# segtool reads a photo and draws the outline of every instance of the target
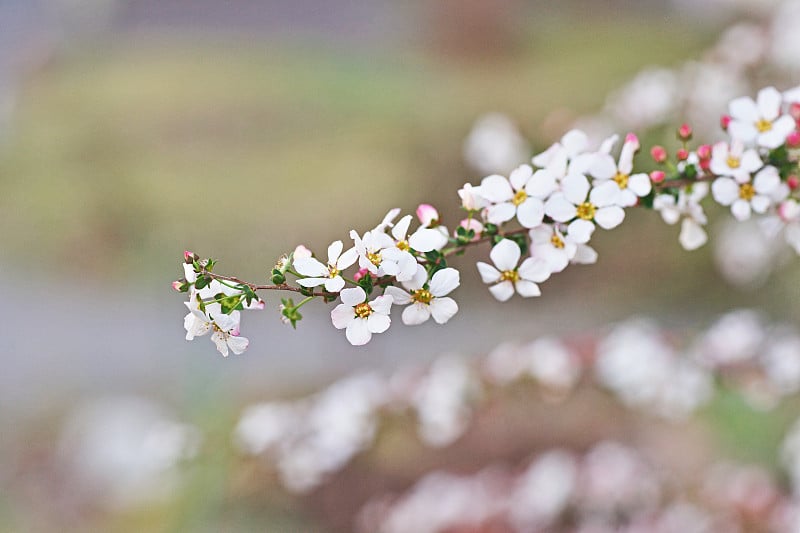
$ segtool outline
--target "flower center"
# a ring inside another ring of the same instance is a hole
[[[397,248],[403,251],[408,251],[410,248],[410,246],[406,240],[402,240],[396,243]]]
[[[739,192],[739,197],[744,200],[749,201],[755,196],[756,192],[753,186],[749,183],[745,183],[740,185]]]
[[[519,190],[514,196],[512,199],[512,203],[516,206],[518,206],[524,202],[528,197],[528,194],[523,190]]]
[[[367,318],[372,314],[373,310],[367,302],[363,302],[355,306],[354,310],[356,317],[361,318]]]
[[[366,255],[367,259],[375,266],[379,266],[382,260],[382,258],[380,252],[368,252]]]
[[[411,291],[412,299],[417,302],[425,304],[429,304],[433,298],[432,294],[428,290],[424,289],[420,289]]]
[[[760,133],[769,132],[772,128],[772,122],[768,120],[764,119],[761,119],[757,121],[755,125],[757,129]]]
[[[334,266],[329,264],[328,268],[329,272],[329,276],[330,278],[334,278],[340,274],[340,271]]]
[[[577,214],[578,218],[585,220],[592,220],[594,217],[596,212],[596,208],[591,202],[585,202],[578,206],[577,207]]]
[[[515,270],[506,270],[501,273],[500,280],[503,281],[510,281],[515,284],[520,278],[519,273]]]
[[[625,190],[628,186],[628,182],[629,176],[618,171],[615,176],[612,178],[614,182],[616,182],[620,189]]]
[[[557,233],[553,233],[551,237],[550,241],[552,245],[553,246],[558,249],[562,249],[566,246],[563,240]]]
[[[740,160],[739,158],[732,155],[728,155],[726,162],[728,167],[732,169],[736,169],[740,167]]]

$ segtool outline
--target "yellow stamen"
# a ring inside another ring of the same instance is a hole
[[[740,160],[739,158],[732,155],[729,155],[726,161],[727,164],[729,168],[734,169],[735,169],[739,168],[740,164]]]
[[[379,266],[382,260],[382,258],[380,252],[368,252],[366,255],[367,259],[375,266]]]
[[[753,186],[749,183],[745,183],[740,185],[739,192],[739,197],[744,200],[749,201],[755,196],[756,192]]]
[[[355,306],[354,310],[356,317],[361,318],[366,318],[370,316],[373,311],[367,302],[363,302]]]
[[[563,240],[557,233],[553,233],[550,240],[551,243],[555,248],[562,249],[566,246]]]
[[[500,281],[510,281],[516,283],[520,278],[519,273],[515,270],[506,270],[501,273]]]
[[[761,119],[757,121],[755,125],[757,129],[760,133],[769,132],[772,128],[772,122],[764,119]]]
[[[620,189],[625,190],[628,186],[629,176],[620,172],[616,172],[618,173],[612,178],[614,182],[616,182]]]
[[[411,292],[412,300],[421,303],[425,304],[429,304],[433,298],[432,294],[428,290],[424,289],[419,289],[417,290],[412,290]]]
[[[585,220],[592,220],[594,217],[596,212],[596,208],[591,202],[585,202],[578,206],[577,207],[577,214],[578,218]]]
[[[335,266],[329,265],[328,267],[329,273],[329,277],[332,278],[337,277],[340,273],[340,272]]]
[[[527,193],[523,190],[521,190],[516,193],[512,199],[512,203],[516,206],[518,206],[524,202],[528,197]]]
[[[396,244],[397,248],[403,251],[407,251],[411,248],[410,247],[409,243],[405,240],[401,240]]]

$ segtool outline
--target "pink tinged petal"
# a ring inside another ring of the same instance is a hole
[[[598,256],[597,252],[593,248],[589,246],[584,244],[580,244],[577,248],[576,252],[573,258],[572,257],[572,262],[578,264],[592,264],[596,263]]]
[[[576,242],[576,243],[583,244],[589,241],[595,229],[595,225],[590,221],[578,219],[569,224],[567,232],[570,238]]]
[[[545,214],[558,222],[566,222],[574,218],[577,212],[575,204],[572,203],[565,198],[563,194],[555,194],[549,198],[545,204]]]
[[[597,210],[594,219],[598,225],[604,229],[609,230],[615,228],[623,222],[625,216],[625,212],[621,207],[615,206],[607,206],[609,207],[604,207]]]
[[[412,301],[409,293],[397,287],[390,286],[386,288],[385,294],[391,296],[395,305],[407,305]]]
[[[336,262],[336,268],[340,270],[346,269],[353,265],[358,258],[358,251],[353,247],[341,254]]]
[[[402,314],[402,320],[405,325],[412,326],[421,324],[428,320],[431,314],[430,305],[416,302],[405,308]]]
[[[391,230],[392,235],[396,240],[400,241],[405,239],[412,219],[412,215],[405,215],[398,222]]]
[[[625,142],[623,145],[618,165],[619,171],[627,175],[631,173],[633,169],[633,158],[640,145],[639,145],[638,138],[635,142],[631,141]]]
[[[370,332],[375,333],[382,333],[389,329],[391,322],[390,317],[384,314],[376,313],[372,313],[367,319],[367,326]]]
[[[590,197],[590,202],[598,207],[603,207],[613,205],[617,203],[620,189],[614,181],[607,181],[602,183],[601,183],[591,190]]]
[[[518,294],[526,298],[540,296],[541,292],[537,284],[531,281],[525,280],[520,280],[515,283],[515,288]]]
[[[356,318],[352,306],[345,304],[338,304],[331,312],[331,319],[333,324],[336,329],[343,329],[348,326],[348,324]]]
[[[451,298],[445,297],[443,298],[434,298],[429,305],[431,314],[435,322],[439,324],[444,324],[450,320],[458,311],[458,304]]]
[[[651,192],[652,188],[651,180],[647,174],[640,173],[629,176],[628,189],[632,190],[637,196],[642,197],[647,195]]]
[[[748,97],[739,97],[730,102],[729,107],[729,113],[733,119],[754,123],[759,119],[759,111],[754,101]]]
[[[439,216],[438,212],[432,205],[428,204],[420,204],[416,210],[416,214],[420,222],[424,226],[429,226],[433,222],[438,220]]]
[[[562,190],[565,198],[574,205],[578,205],[584,202],[586,199],[590,189],[590,185],[587,178],[581,174],[571,174],[562,179]]]
[[[544,216],[544,205],[542,201],[536,198],[530,197],[517,207],[517,219],[522,226],[526,228],[532,228],[538,226],[542,223]]]
[[[408,241],[410,246],[415,250],[423,253],[442,248],[448,241],[446,236],[445,236],[439,231],[435,229],[421,228],[409,237]]]
[[[707,235],[703,228],[696,222],[689,218],[683,220],[679,237],[679,241],[681,245],[685,250],[690,251],[697,249],[702,246],[707,242]]]
[[[294,261],[294,267],[296,271],[304,276],[318,277],[325,276],[328,272],[328,268],[315,258],[302,258]]]
[[[492,175],[482,179],[480,187],[480,194],[489,201],[493,203],[505,202],[511,199],[514,195],[511,185],[505,177],[498,175]]]
[[[249,345],[249,341],[246,337],[236,336],[228,336],[227,343],[231,350],[234,354],[239,355],[243,353],[247,349]]]
[[[504,281],[500,283],[489,287],[490,293],[499,301],[504,302],[508,300],[513,296],[514,292],[514,285],[509,281]]]
[[[713,198],[722,205],[726,206],[730,205],[738,198],[739,192],[739,186],[732,178],[722,177],[714,181],[711,188]]]
[[[517,243],[508,239],[504,239],[494,246],[490,252],[490,257],[496,267],[501,271],[514,270],[517,265],[521,255],[521,251]]]
[[[521,278],[529,281],[540,282],[546,281],[550,276],[551,272],[546,261],[539,258],[527,258],[520,266],[518,272]]]
[[[543,199],[551,194],[557,189],[556,177],[550,170],[542,169],[537,171],[525,187],[525,190],[528,195]]]
[[[758,131],[751,122],[733,121],[728,125],[728,133],[730,134],[731,138],[748,144],[754,141],[758,135]]]
[[[757,193],[767,195],[772,193],[781,184],[780,177],[777,170],[773,167],[770,166],[765,168],[756,175],[753,182],[753,186]]]
[[[341,254],[343,249],[343,245],[342,241],[338,240],[330,244],[327,250],[328,260],[328,265],[336,265],[337,261]]]
[[[342,303],[351,307],[364,302],[366,298],[366,294],[364,290],[360,287],[355,287],[342,290],[340,296]]]
[[[345,282],[342,277],[337,275],[336,277],[326,279],[324,285],[326,291],[331,292],[338,292],[342,290],[345,286]]]
[[[482,280],[485,283],[493,283],[499,280],[501,276],[501,274],[497,269],[490,265],[486,263],[482,262],[477,262],[477,267]]]
[[[530,165],[524,164],[521,165],[511,172],[509,179],[512,186],[515,190],[520,190],[524,189],[526,185],[533,175],[533,171]]]
[[[298,279],[297,282],[300,285],[307,288],[314,287],[325,284],[331,278],[325,277],[326,278],[318,277],[314,277],[310,278],[306,278]]]
[[[771,201],[769,197],[761,195],[757,195],[751,199],[751,206],[753,211],[760,214],[764,214],[771,205]]]
[[[447,295],[460,285],[460,274],[458,270],[449,267],[436,272],[431,279],[429,290],[434,297],[442,297]]]
[[[487,213],[487,220],[494,224],[501,224],[510,220],[516,215],[516,207],[511,203],[507,202],[496,204],[488,208]]]
[[[751,206],[749,202],[742,199],[737,199],[731,206],[731,211],[733,215],[737,220],[742,221],[749,219],[751,215]]]
[[[391,295],[383,295],[376,298],[371,302],[370,301],[370,306],[375,313],[388,315],[390,312],[391,306],[393,302],[393,299]]]
[[[616,175],[617,167],[612,157],[607,154],[596,154],[589,170],[589,173],[594,177],[598,179],[609,179]]]
[[[367,319],[360,318],[356,318],[346,326],[346,338],[352,345],[357,346],[363,345],[367,343],[371,340],[372,334],[369,329],[367,322]]]
[[[775,87],[768,87],[760,90],[757,96],[757,105],[760,116],[767,120],[772,121],[776,119],[779,115],[782,102],[782,95]]]
[[[213,333],[211,337],[212,342],[216,345],[217,350],[225,357],[229,356],[229,351],[227,343],[225,341],[224,334],[218,331]]]
[[[569,156],[571,157],[585,150],[588,144],[588,136],[581,130],[574,129],[569,131],[562,137],[561,144],[564,148]]]

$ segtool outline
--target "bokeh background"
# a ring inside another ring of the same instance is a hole
[[[507,340],[527,341],[543,334],[582,335],[633,314],[654,315],[663,327],[693,329],[707,326],[718,313],[741,305],[758,309],[775,319],[797,322],[797,263],[778,261],[768,277],[756,275],[736,285],[720,274],[712,246],[690,254],[679,249],[677,231],[649,212],[631,213],[623,226],[592,241],[601,255],[597,266],[572,268],[543,285],[543,297],[501,305],[489,296],[471,265],[485,250],[470,252],[462,261],[461,311],[447,327],[396,328],[355,349],[331,326],[323,304],[310,303],[296,332],[279,323],[276,298],[267,294],[267,310],[245,315],[242,332],[252,340],[247,353],[223,360],[205,338],[189,343],[182,338],[183,296],[170,291],[185,248],[219,260],[219,272],[262,281],[278,256],[301,243],[319,252],[330,241],[373,226],[391,208],[433,203],[453,226],[458,214],[457,188],[483,176],[464,160],[464,142],[477,119],[489,111],[510,116],[535,151],[545,149],[576,121],[608,109],[608,98],[645,68],[702,60],[731,23],[767,24],[775,14],[778,2],[574,0],[561,2],[449,0],[433,2],[102,0],[0,0],[0,355],[0,530],[327,531],[325,506],[292,499],[274,487],[240,492],[242,478],[258,475],[238,466],[229,436],[238,414],[249,401],[299,396],[355,369],[387,369],[452,352],[471,358]],[[111,505],[71,476],[80,446],[114,447],[114,443],[70,438],[71,432],[107,415],[174,419],[201,429],[201,455],[185,478],[173,488],[143,486],[145,492],[169,492],[162,500]],[[670,143],[681,116],[641,133],[648,142]],[[758,81],[782,84],[791,72],[765,70]]]

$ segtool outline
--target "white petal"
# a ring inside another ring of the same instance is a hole
[[[197,278],[197,274],[195,273],[193,265],[185,263],[183,263],[184,274],[184,278],[186,279],[188,283],[194,283]]]
[[[415,250],[423,253],[442,248],[448,241],[446,236],[436,229],[420,228],[415,233],[410,236],[408,241],[410,246]]]
[[[492,285],[489,289],[491,293],[497,300],[502,302],[506,301],[512,297],[514,293],[514,287],[511,281],[504,281],[494,285]]]
[[[729,107],[729,114],[735,119],[746,122],[755,123],[759,118],[759,112],[755,102],[750,97],[739,97],[730,102]]]
[[[550,197],[545,204],[545,214],[558,222],[565,222],[570,220],[575,217],[577,212],[575,205],[566,199],[563,194],[557,193]]]
[[[594,177],[600,179],[609,179],[615,176],[617,171],[617,167],[612,156],[605,154],[596,154],[589,170],[589,173]]]
[[[249,340],[244,337],[230,335],[227,340],[227,343],[233,353],[237,355],[242,354],[246,350],[249,345]]]
[[[396,240],[400,241],[405,239],[412,219],[412,215],[405,215],[398,222],[391,230],[392,235]]]
[[[730,205],[738,198],[739,192],[739,186],[732,178],[722,177],[714,181],[711,188],[713,198],[722,205],[726,206]]]
[[[578,219],[569,224],[567,232],[570,238],[576,242],[576,243],[583,244],[589,241],[595,229],[595,225],[590,221]]]
[[[707,235],[703,228],[693,220],[689,218],[685,218],[682,223],[681,230],[679,237],[679,242],[683,248],[689,251],[695,250],[703,245],[707,242]]]
[[[754,189],[760,194],[770,195],[781,183],[777,169],[770,166],[759,172],[755,177],[753,183]]]
[[[579,244],[577,248],[575,255],[572,260],[573,263],[580,264],[592,264],[596,263],[598,256],[597,252],[593,248],[589,246],[584,244]]]
[[[484,283],[492,283],[500,279],[501,273],[497,269],[490,265],[486,263],[478,261],[476,265],[479,271],[481,278]]]
[[[522,297],[533,297],[540,296],[541,292],[537,284],[531,281],[525,280],[520,280],[515,283],[516,290]]]
[[[331,319],[333,324],[336,329],[342,329],[348,326],[351,321],[355,319],[355,314],[352,306],[344,304],[338,304],[331,312]]]
[[[529,235],[533,244],[548,244],[550,243],[553,232],[552,226],[546,224],[541,226],[533,228],[529,231]]]
[[[732,121],[728,127],[728,133],[730,134],[731,138],[749,144],[755,140],[759,132],[751,122],[737,121]]]
[[[403,283],[404,288],[408,290],[416,290],[421,289],[428,280],[428,274],[426,269],[422,265],[418,264],[416,266],[416,271],[413,277],[409,280]]]
[[[497,268],[502,271],[514,270],[518,263],[521,253],[519,246],[516,242],[508,239],[504,239],[494,246],[490,252],[490,257]]]
[[[638,174],[630,175],[628,182],[628,189],[632,190],[637,196],[642,197],[647,195],[651,192],[652,188],[651,180],[647,174],[642,173]]]
[[[550,170],[544,169],[536,171],[532,178],[526,185],[525,190],[528,195],[543,199],[550,195],[554,191],[556,190],[556,177]]]
[[[367,319],[367,326],[370,332],[375,333],[380,333],[384,332],[389,329],[391,324],[391,320],[389,316],[375,312],[370,315]]]
[[[561,184],[563,193],[566,199],[574,205],[578,205],[584,202],[586,199],[590,189],[590,185],[586,177],[581,174],[570,174],[563,179]]]
[[[505,202],[511,199],[515,195],[508,181],[505,177],[498,175],[493,175],[483,178],[480,187],[480,195],[493,203]]]
[[[512,186],[515,190],[523,190],[533,174],[533,170],[528,164],[521,165],[511,172],[509,179]]]
[[[313,257],[308,258],[302,258],[294,260],[294,267],[296,271],[304,276],[317,277],[326,276],[328,273],[328,267]]]
[[[340,255],[335,265],[337,269],[342,270],[346,269],[353,265],[358,258],[358,253],[354,246],[352,247]]]
[[[398,305],[406,305],[412,301],[409,293],[397,287],[390,286],[386,288],[385,294],[391,296],[393,300],[393,304]]]
[[[216,330],[211,337],[212,342],[216,345],[217,350],[225,357],[229,356],[229,351],[227,343],[225,341],[224,334]]]
[[[621,207],[615,206],[608,206],[597,210],[594,219],[601,228],[608,230],[613,229],[622,223],[625,216],[625,212]]]
[[[432,295],[436,297],[441,297],[447,295],[460,285],[460,274],[458,270],[449,267],[436,272],[431,279],[429,290]]]
[[[341,254],[343,249],[343,245],[342,241],[338,240],[330,244],[327,251],[328,257],[328,265],[336,265],[339,258]]]
[[[541,200],[533,197],[529,197],[521,204],[517,207],[517,219],[522,226],[526,228],[532,228],[541,224],[544,217],[544,205]]]
[[[589,197],[591,203],[598,207],[604,207],[617,204],[620,190],[617,184],[611,180],[600,183],[592,189]]]
[[[329,292],[338,292],[342,290],[345,285],[345,280],[340,276],[338,275],[334,277],[327,279],[324,284],[325,286],[325,290]]]
[[[360,287],[355,287],[342,290],[340,296],[342,303],[351,307],[356,305],[365,301],[366,297],[365,291]]]
[[[512,203],[506,202],[505,203],[501,203],[490,206],[487,211],[487,220],[492,223],[498,225],[510,220],[516,215],[516,208]]]
[[[779,115],[782,102],[782,94],[774,87],[767,87],[760,90],[757,96],[757,105],[759,114],[765,119],[771,121],[775,120]]]
[[[751,215],[751,206],[749,202],[741,199],[737,199],[731,206],[731,211],[733,215],[737,220],[741,221],[749,219]]]
[[[763,163],[756,150],[746,150],[741,157],[740,164],[740,168],[749,173],[754,172],[762,167]]]
[[[314,287],[325,284],[330,278],[326,277],[314,277],[310,278],[306,278],[298,279],[297,282],[301,286],[309,288]]]
[[[405,308],[402,314],[402,320],[405,325],[413,326],[421,324],[428,320],[431,313],[429,305],[417,302]]]
[[[751,206],[753,211],[760,214],[764,214],[770,206],[771,204],[769,197],[761,195],[756,195],[750,200]]]
[[[561,142],[562,146],[566,149],[568,155],[572,157],[585,150],[588,144],[588,136],[581,130],[574,129],[569,131],[562,137]]]
[[[527,280],[537,282],[542,282],[546,280],[550,277],[551,272],[547,264],[543,259],[537,258],[527,258],[520,266],[518,272],[521,278]]]
[[[370,302],[370,306],[373,310],[376,313],[388,315],[390,312],[391,306],[393,302],[393,299],[391,295],[383,295],[376,298]]]
[[[372,334],[369,329],[367,324],[367,320],[362,318],[356,318],[346,327],[346,338],[351,344],[357,346],[366,344],[371,340]]]
[[[458,311],[458,304],[451,298],[445,297],[443,298],[434,298],[429,305],[431,314],[435,322],[439,324],[443,324],[449,321]]]

